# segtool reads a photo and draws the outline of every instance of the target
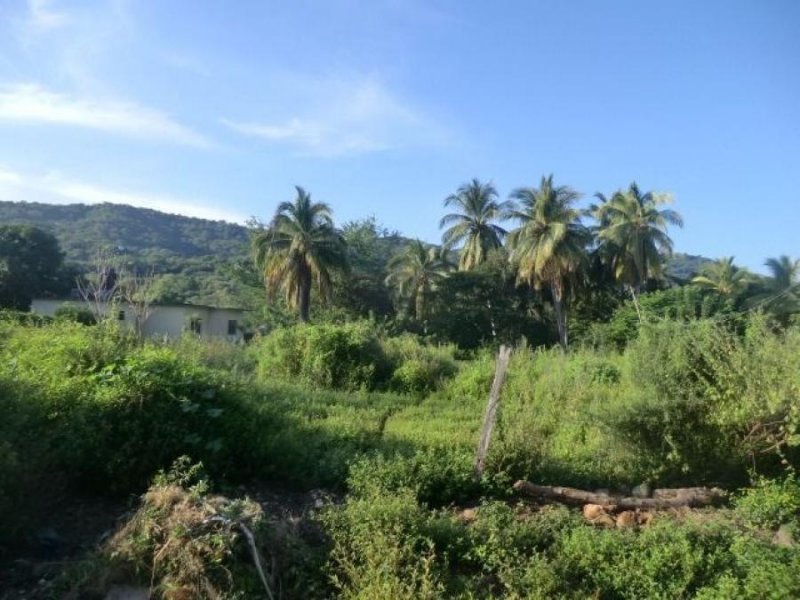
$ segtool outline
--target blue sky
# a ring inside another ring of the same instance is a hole
[[[671,193],[687,227],[672,232],[678,251],[712,256],[735,255],[740,263],[760,270],[765,257],[786,253],[797,257],[800,228],[800,3],[793,0],[620,1],[554,0],[485,2],[402,0],[243,1],[0,0],[0,199],[69,203],[120,202],[197,216],[242,221],[252,215],[268,220],[278,202],[292,198],[295,183],[332,205],[338,222],[373,215],[389,228],[436,242],[443,199],[472,176],[493,181],[503,197],[516,187],[536,184],[543,173],[586,194],[587,203],[595,192],[610,193],[635,179],[643,189]]]

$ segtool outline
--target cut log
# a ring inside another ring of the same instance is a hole
[[[718,488],[696,487],[687,488],[657,489],[653,491],[653,497],[646,498],[630,497],[607,493],[597,493],[568,487],[554,486],[543,486],[520,480],[515,483],[513,487],[516,491],[529,496],[576,506],[582,506],[586,504],[596,504],[607,510],[662,509],[685,507],[701,507],[716,504],[725,499],[726,492]]]

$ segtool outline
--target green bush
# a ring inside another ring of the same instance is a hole
[[[353,496],[364,497],[384,493],[392,493],[402,490],[412,490],[417,501],[430,505],[439,506],[455,502],[462,502],[474,498],[491,487],[489,481],[477,481],[474,476],[474,451],[439,447],[420,449],[411,456],[393,455],[387,457],[380,454],[364,458],[354,463],[350,469],[348,480],[348,488]]]
[[[98,322],[95,316],[90,310],[76,306],[64,305],[55,310],[54,317],[56,320],[71,321],[86,325],[94,325]]]
[[[345,390],[368,390],[391,389],[395,391],[421,393],[435,389],[441,382],[455,373],[457,367],[454,360],[455,346],[424,346],[416,336],[408,335],[385,339],[376,334],[374,324],[364,321],[351,323],[302,325],[278,329],[254,344],[252,351],[257,355],[259,378],[263,381],[280,380],[300,382],[312,387]]]
[[[347,390],[374,389],[378,383],[387,379],[391,371],[378,339],[368,322],[337,324],[301,325],[278,329],[256,343],[255,350],[258,355],[258,374],[262,380],[281,379],[305,383],[311,386]]]
[[[751,524],[758,527],[777,528],[783,524],[794,524],[800,526],[800,481],[793,474],[789,474],[784,479],[774,480],[763,478],[758,479],[755,486],[746,490],[737,497],[735,501],[736,510]]]
[[[382,347],[389,361],[394,367],[389,386],[394,390],[401,392],[426,393],[438,388],[445,381],[453,376],[457,372],[457,367],[454,358],[456,350],[454,345],[440,346],[423,345],[416,336],[405,334],[400,336],[388,338],[382,341]]]

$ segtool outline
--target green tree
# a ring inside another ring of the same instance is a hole
[[[693,285],[713,291],[722,296],[734,301],[744,293],[750,284],[751,278],[747,271],[739,268],[733,262],[735,257],[726,257],[704,267],[700,275],[695,277],[690,281]]]
[[[0,225],[0,306],[22,310],[28,310],[33,297],[45,293],[61,293],[67,291],[69,287],[62,267],[63,255],[54,236],[39,228],[25,225]]]
[[[386,279],[387,284],[395,289],[400,299],[406,302],[413,311],[415,318],[420,321],[424,320],[428,301],[431,293],[453,268],[446,249],[427,245],[419,240],[415,240],[391,259],[388,265],[389,273]]]
[[[520,188],[511,193],[515,202],[506,214],[507,218],[518,222],[519,226],[508,234],[508,245],[510,249],[510,258],[518,267],[518,281],[524,281],[536,290],[546,287],[550,289],[560,342],[565,349],[568,344],[567,317],[567,292],[576,281],[587,260],[587,246],[591,239],[591,233],[580,221],[580,211],[573,206],[580,194],[567,186],[553,186],[553,175],[542,177],[539,188]]]
[[[751,300],[751,304],[764,308],[777,317],[779,321],[785,325],[793,314],[800,313],[800,259],[792,260],[787,254],[782,256],[768,259],[765,264],[771,275],[762,281],[762,291],[754,296]]]
[[[491,251],[501,247],[507,231],[495,223],[509,208],[508,203],[497,201],[497,191],[491,183],[482,183],[477,179],[472,179],[470,182],[459,187],[456,193],[447,197],[444,202],[445,207],[453,206],[459,211],[445,215],[440,222],[440,228],[448,227],[443,234],[443,245],[451,249],[462,244],[459,262],[459,270],[469,270],[484,262]]]
[[[672,241],[666,232],[669,225],[683,226],[683,220],[677,211],[658,207],[669,201],[668,197],[650,192],[642,193],[634,181],[626,191],[616,191],[610,199],[598,194],[601,204],[595,207],[593,213],[599,224],[599,240],[604,249],[602,255],[609,260],[616,279],[629,288],[638,312],[637,295],[649,279],[660,279],[663,275],[663,258],[672,253]]]
[[[293,202],[284,202],[279,205],[273,218],[268,227],[255,233],[252,240],[252,245],[255,264],[263,276],[269,297],[279,291],[283,292],[287,305],[298,310],[299,317],[302,322],[307,322],[309,317],[312,287],[316,287],[325,299],[331,294],[332,272],[347,269],[346,246],[341,234],[334,227],[329,206],[324,203],[313,203],[309,194],[302,187],[296,186],[297,195]]]
[[[539,294],[532,294],[527,286],[516,285],[516,273],[503,250],[494,250],[484,262],[473,269],[453,273],[439,283],[432,296],[428,311],[428,330],[438,341],[456,343],[461,349],[475,349],[487,344],[516,343],[523,337],[533,346],[556,342],[553,329],[540,318],[543,312]]]

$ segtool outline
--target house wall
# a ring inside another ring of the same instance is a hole
[[[242,333],[240,329],[243,317],[243,312],[239,310],[225,309],[213,309],[209,311],[208,328],[208,332],[210,336],[219,337],[224,337],[232,341],[237,341],[242,338]],[[236,321],[236,329],[233,334],[229,334],[229,321]]]
[[[190,330],[190,321],[195,318],[200,320],[200,336],[204,338],[224,338],[234,342],[243,338],[242,333],[238,327],[243,321],[243,311],[232,309],[218,309],[201,306],[177,305],[153,305],[151,309],[151,314],[144,324],[142,333],[146,337],[162,337],[177,338]],[[81,301],[42,299],[33,299],[30,311],[41,315],[52,317],[61,306],[72,306],[79,309],[90,309],[94,308],[88,303]],[[130,328],[135,327],[135,314],[131,307],[120,304],[113,307],[115,311],[124,312],[124,319],[117,321],[123,326]],[[228,335],[228,323],[234,319],[237,323],[236,334]],[[108,305],[101,305],[100,310],[104,315],[108,309]]]
[[[206,333],[209,309],[205,307],[171,306],[153,306],[149,318],[144,322],[143,333],[146,337],[159,336],[174,338],[180,337],[183,333],[189,331],[190,320],[194,317],[201,319],[201,337],[208,337]]]

